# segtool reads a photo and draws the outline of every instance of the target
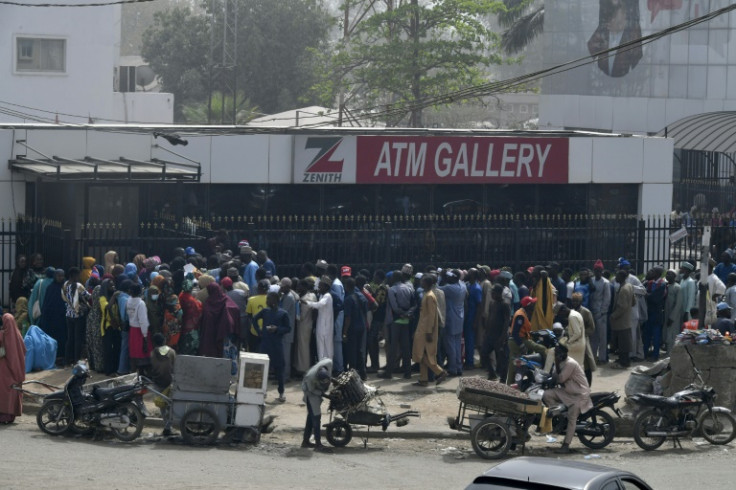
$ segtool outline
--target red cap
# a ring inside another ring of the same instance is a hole
[[[599,259],[594,263],[593,270],[598,269],[603,270],[604,268],[603,262]]]
[[[530,296],[525,296],[521,301],[521,305],[522,307],[526,307],[537,302],[537,298],[533,298]]]
[[[233,286],[233,282],[231,278],[230,277],[226,277],[222,279],[221,278],[220,285],[224,288],[229,288]]]
[[[352,270],[350,266],[342,266],[341,269],[341,277],[351,276],[352,274]]]

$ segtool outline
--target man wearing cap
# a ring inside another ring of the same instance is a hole
[[[545,390],[543,396],[543,403],[550,408],[562,403],[568,408],[567,417],[567,426],[564,441],[561,447],[555,450],[556,453],[567,454],[571,452],[570,445],[575,434],[578,416],[592,409],[593,405],[590,395],[590,389],[581,365],[568,355],[568,349],[562,345],[557,345],[554,350],[555,356],[554,369],[552,375],[553,382],[562,386]]]
[[[666,272],[665,278],[667,285],[667,296],[665,302],[665,311],[663,331],[663,341],[666,347],[666,353],[669,356],[675,343],[676,336],[679,334],[682,321],[682,306],[683,296],[681,290],[681,286],[676,282],[677,274],[675,270],[671,269]]]
[[[321,424],[321,408],[322,398],[330,387],[331,382],[332,362],[330,358],[326,358],[321,360],[307,371],[302,381],[301,387],[304,394],[303,399],[307,408],[307,416],[301,448],[314,448],[317,452],[331,453],[332,450],[322,445],[320,436]],[[313,434],[315,442],[311,444],[310,437]]]
[[[723,336],[727,333],[734,334],[734,323],[731,319],[731,313],[732,309],[728,303],[722,301],[716,305],[716,311],[717,319],[712,329],[718,330]]]
[[[545,355],[547,350],[543,346],[532,341],[531,336],[532,327],[531,320],[535,317],[538,299],[527,295],[521,302],[521,307],[514,313],[508,333],[509,337],[509,357],[506,383],[510,385],[514,382],[515,376],[515,369],[514,360],[525,353],[535,352]]]
[[[683,261],[680,266],[680,272],[682,276],[680,282],[680,288],[682,296],[682,307],[681,324],[691,319],[690,316],[690,310],[696,307],[697,284],[690,274],[694,271],[694,265],[687,261]]]
[[[591,281],[595,288],[590,297],[590,310],[593,314],[595,327],[594,333],[591,337],[591,348],[593,355],[599,363],[608,363],[608,312],[611,301],[611,293],[610,282],[602,275],[604,268],[602,261],[598,259],[593,266],[593,277]]]

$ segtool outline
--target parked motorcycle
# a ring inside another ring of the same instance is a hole
[[[90,374],[86,363],[80,362],[73,367],[71,378],[66,382],[64,389],[45,396],[42,406],[37,415],[37,424],[42,431],[51,435],[61,435],[70,431],[80,434],[88,434],[99,428],[110,428],[117,439],[128,442],[137,438],[143,429],[145,408],[142,397],[146,392],[146,380],[140,376],[134,384],[108,388],[94,387],[90,393],[85,393],[83,387]]]
[[[721,445],[729,443],[736,437],[736,420],[729,409],[715,405],[716,393],[712,387],[706,386],[698,369],[694,367],[697,382],[689,385],[683,390],[669,397],[646,394],[639,394],[628,397],[631,401],[646,408],[636,417],[634,425],[634,438],[638,446],[647,451],[655,450],[663,444],[667,438],[672,438],[681,447],[678,438],[688,436],[701,434],[710,444]]]
[[[621,397],[613,392],[599,392],[591,394],[593,408],[579,416],[576,426],[576,435],[582,444],[592,449],[602,449],[611,443],[616,433],[615,421],[612,415],[603,409],[607,408],[620,417],[621,413],[615,406]],[[542,369],[544,360],[540,354],[522,356],[516,360],[517,375],[516,380],[518,388],[527,394],[531,399],[538,400],[542,398],[544,389],[548,389],[553,387],[552,377]],[[565,435],[567,428],[567,406],[561,405],[548,408],[548,416],[552,418],[552,432],[559,435]]]

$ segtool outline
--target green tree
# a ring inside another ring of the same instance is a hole
[[[484,23],[484,16],[501,13],[505,8],[500,0],[439,0],[421,3],[417,0],[384,0],[382,7],[355,27],[349,38],[345,37],[328,62],[329,77],[323,78],[315,88],[323,98],[330,94],[336,99],[343,92],[348,107],[373,107],[372,111],[388,125],[392,126],[404,123],[414,127],[422,127],[422,107],[433,105],[432,98],[447,93],[476,85],[484,81],[483,68],[504,61],[497,50],[499,39]]]
[[[203,125],[208,124],[211,113],[216,120],[233,121],[232,113],[233,103],[232,96],[228,95],[224,95],[220,92],[214,92],[208,106],[208,100],[184,105],[182,111],[185,122],[189,124]],[[246,124],[255,117],[260,115],[259,109],[251,104],[241,91],[237,96],[235,124],[242,125]]]
[[[150,65],[161,81],[163,91],[174,94],[174,116],[176,121],[182,121],[182,106],[207,99],[208,92],[209,25],[205,16],[194,12],[188,7],[176,7],[165,11],[154,13],[154,25],[144,32],[141,55]]]

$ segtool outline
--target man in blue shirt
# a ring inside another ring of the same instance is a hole
[[[276,276],[276,267],[274,262],[269,258],[266,250],[259,250],[257,253],[257,263],[266,270],[266,277],[270,279],[271,277]]]
[[[278,383],[279,402],[285,402],[284,391],[284,378],[283,336],[291,331],[291,327],[287,312],[279,307],[279,301],[280,297],[278,292],[270,292],[267,296],[267,308],[260,310],[253,318],[253,322],[257,329],[261,338],[260,351],[268,355],[271,363],[275,370]],[[263,321],[259,326],[259,320]]]
[[[728,282],[728,275],[731,273],[736,273],[736,264],[732,264],[732,258],[731,254],[727,252],[723,252],[721,255],[721,262],[715,266],[714,271],[713,271],[720,280],[725,284]]]
[[[257,285],[256,272],[260,266],[253,260],[253,252],[251,246],[245,246],[240,249],[241,262],[242,261],[244,265],[243,276],[245,282],[248,286],[251,292],[256,290]]]

